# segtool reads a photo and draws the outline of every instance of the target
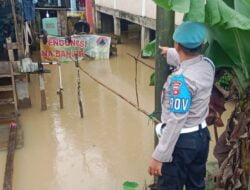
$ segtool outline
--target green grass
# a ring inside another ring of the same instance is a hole
[[[207,166],[206,181],[206,186],[205,190],[214,190],[215,188],[215,181],[214,183],[215,176],[217,172],[218,168],[218,163],[216,162],[209,162],[208,164],[207,162]]]

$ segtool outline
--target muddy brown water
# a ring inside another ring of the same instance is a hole
[[[37,75],[31,76],[30,90],[32,105],[31,109],[21,110],[21,122],[24,132],[24,147],[16,151],[14,165],[13,190],[121,190],[123,182],[128,180],[138,182],[141,190],[144,183],[150,184],[153,180],[147,173],[147,167],[153,148],[153,125],[148,118],[126,102],[95,82],[81,72],[81,91],[83,95],[84,109],[84,119],[81,120],[77,101],[76,72],[74,63],[62,64],[63,83],[64,109],[60,110],[59,101],[56,92],[58,88],[58,75],[57,66],[46,66],[51,70],[51,74],[45,74],[48,111],[40,112],[40,94]],[[136,104],[134,85],[135,67],[133,59],[128,57],[127,52],[137,56],[139,49],[139,44],[131,41],[118,46],[118,56],[105,61],[83,61],[80,65],[93,76]],[[149,78],[152,73],[152,69],[139,64],[138,71],[138,82],[140,106],[150,114],[154,108],[154,88],[149,86]],[[3,184],[3,179],[6,157],[6,152],[0,152],[0,184]],[[143,60],[153,66],[155,60]],[[214,160],[211,153],[209,160]]]

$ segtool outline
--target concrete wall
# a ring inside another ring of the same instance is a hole
[[[155,3],[151,0],[145,0],[145,16],[151,18],[155,19],[156,17],[156,8]]]
[[[95,3],[98,5],[110,8],[115,8],[114,5],[114,1],[116,0],[95,0]]]
[[[116,0],[116,9],[126,12],[136,15],[138,15],[142,16],[142,0]]]
[[[114,30],[114,34],[120,36],[121,34],[121,19],[123,19],[139,25],[141,26],[141,48],[145,47],[148,43],[150,39],[150,29],[155,30],[156,28],[156,4],[151,0],[96,0],[96,31],[104,31],[105,26],[111,23],[110,21],[103,22],[105,19],[100,23],[101,17],[102,19],[101,13],[104,13],[108,15],[113,16],[114,21],[112,22]],[[178,25],[182,22],[183,14],[178,14],[177,12],[175,19],[175,24]],[[111,26],[107,27],[111,29]]]
[[[156,7],[155,3],[151,0],[125,0],[127,1],[121,0],[96,0],[96,5],[104,8],[113,9],[115,13],[116,12],[120,11],[136,16],[140,16],[141,18],[145,17],[151,19],[156,19]],[[178,25],[180,24],[182,20],[183,14],[177,13],[176,14],[176,25]],[[110,14],[110,11],[109,13],[106,14]]]
[[[140,16],[146,16],[150,18],[155,18],[155,9],[156,9],[155,5],[152,0],[125,0],[127,1],[121,0],[97,0],[95,1],[96,5],[104,6],[105,7],[114,9],[126,12],[132,14]]]

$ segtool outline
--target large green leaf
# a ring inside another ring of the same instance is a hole
[[[234,0],[223,0],[229,7],[234,8]]]
[[[156,55],[156,40],[151,41],[148,45],[147,43],[146,47],[142,50],[142,55],[145,57],[152,57]]]
[[[210,34],[208,38],[209,46],[206,53],[215,63],[217,67],[227,68],[234,72],[238,82],[240,91],[246,90],[250,82],[250,19],[250,0],[227,0],[226,3],[221,0],[206,0],[206,5],[204,0],[188,0],[190,1],[183,0],[182,2],[173,0],[153,0],[159,5],[165,8],[187,13],[185,16],[185,20],[197,21],[206,23],[210,29]],[[184,7],[185,2],[189,4],[188,9]]]
[[[248,77],[249,79],[250,67],[250,58],[249,54],[250,46],[249,42],[250,40],[250,30],[246,31],[234,28],[230,29],[224,29],[220,27],[213,27],[212,30],[212,34],[214,39],[218,42],[225,52],[227,52],[228,56],[233,60],[234,64],[241,68],[242,68],[242,70],[245,74],[247,79]]]
[[[238,88],[241,93],[246,89],[249,84],[250,80],[249,76],[250,72],[250,56],[248,52],[250,51],[250,44],[248,43],[250,39],[250,19],[242,14],[241,13],[245,11],[238,7],[237,11],[233,9],[228,6],[223,1],[213,0],[208,0],[206,7],[206,22],[210,27],[211,31],[209,36],[210,46],[207,52],[209,57],[214,61],[217,67],[223,66],[229,68],[233,71],[237,78],[238,84]]]
[[[219,5],[218,0],[211,0],[207,1],[205,9],[206,15],[205,14],[206,23],[210,25],[214,25],[220,22],[221,18],[221,16],[219,10]]]
[[[234,1],[235,9],[235,10],[239,12],[249,18],[250,16],[250,0],[236,0]]]
[[[211,58],[215,63],[217,67],[225,67],[229,68],[233,70],[238,79],[239,86],[238,87],[241,92],[246,89],[249,84],[250,80],[249,73],[250,75],[250,54],[249,56],[250,44],[248,43],[250,40],[250,30],[244,31],[246,30],[241,30],[236,28],[226,29],[219,26],[215,26],[211,28],[209,41],[210,45],[206,52],[207,56]]]
[[[244,90],[247,87],[248,83],[246,78],[244,74],[242,74],[241,68],[237,66],[228,55],[228,53],[224,51],[224,50],[219,44],[217,41],[213,40],[214,41],[210,41],[210,45],[206,51],[205,53],[207,57],[208,57],[216,64],[216,68],[218,69],[220,68],[229,70],[232,72],[234,72],[234,75],[236,76],[236,80],[238,91],[239,89],[240,94],[243,94]]]
[[[205,0],[191,0],[190,9],[190,10],[185,16],[185,20],[200,22],[204,22],[205,20]]]
[[[250,0],[235,0],[235,10],[228,6],[224,1],[220,0],[206,0],[206,4],[204,0],[153,0],[156,4],[168,10],[173,10],[178,12],[187,13],[184,20],[188,20],[200,22],[205,22],[211,26],[216,24],[220,24],[225,28],[237,28],[241,29],[246,30],[250,29]],[[230,2],[232,1],[234,0],[230,0]]]
[[[205,55],[215,62],[216,64],[216,68],[225,68],[232,69],[234,67],[234,63],[233,62],[227,54],[219,44],[217,41],[213,40],[209,42],[210,44],[205,53]]]
[[[248,18],[240,13],[229,7],[222,1],[221,0],[217,0],[219,4],[219,9],[221,17],[221,19],[220,23],[223,24],[224,24],[224,28],[236,28],[244,30],[249,30],[250,28],[250,18]],[[210,11],[209,9],[208,11]]]
[[[155,72],[153,72],[150,77],[150,81],[149,85],[151,86],[155,86],[155,85],[156,77],[155,79],[156,75],[155,77]]]
[[[190,0],[184,0],[186,1],[182,0],[172,0],[172,10],[183,13],[186,13],[190,11]]]
[[[190,0],[153,0],[156,4],[165,9],[169,10],[173,10],[179,12],[185,13],[189,12],[190,4]]]
[[[166,1],[160,0],[153,0],[157,5],[163,8],[168,10],[172,9],[172,1],[170,0],[164,0]]]

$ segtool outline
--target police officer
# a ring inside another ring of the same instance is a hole
[[[214,74],[215,70],[212,61],[200,54],[201,48],[206,36],[206,28],[203,24],[194,22],[187,21],[182,23],[175,31],[173,37],[175,44],[175,48],[160,47],[162,54],[166,56],[168,64],[174,65],[176,68],[168,78],[164,85],[161,99],[162,105],[161,126],[159,142],[153,153],[151,161],[149,165],[148,171],[150,175],[160,176],[156,185],[158,190],[182,190],[185,185],[186,190],[205,190],[205,185],[206,163],[208,155],[210,135],[205,120],[208,114],[210,97],[214,79]]]

